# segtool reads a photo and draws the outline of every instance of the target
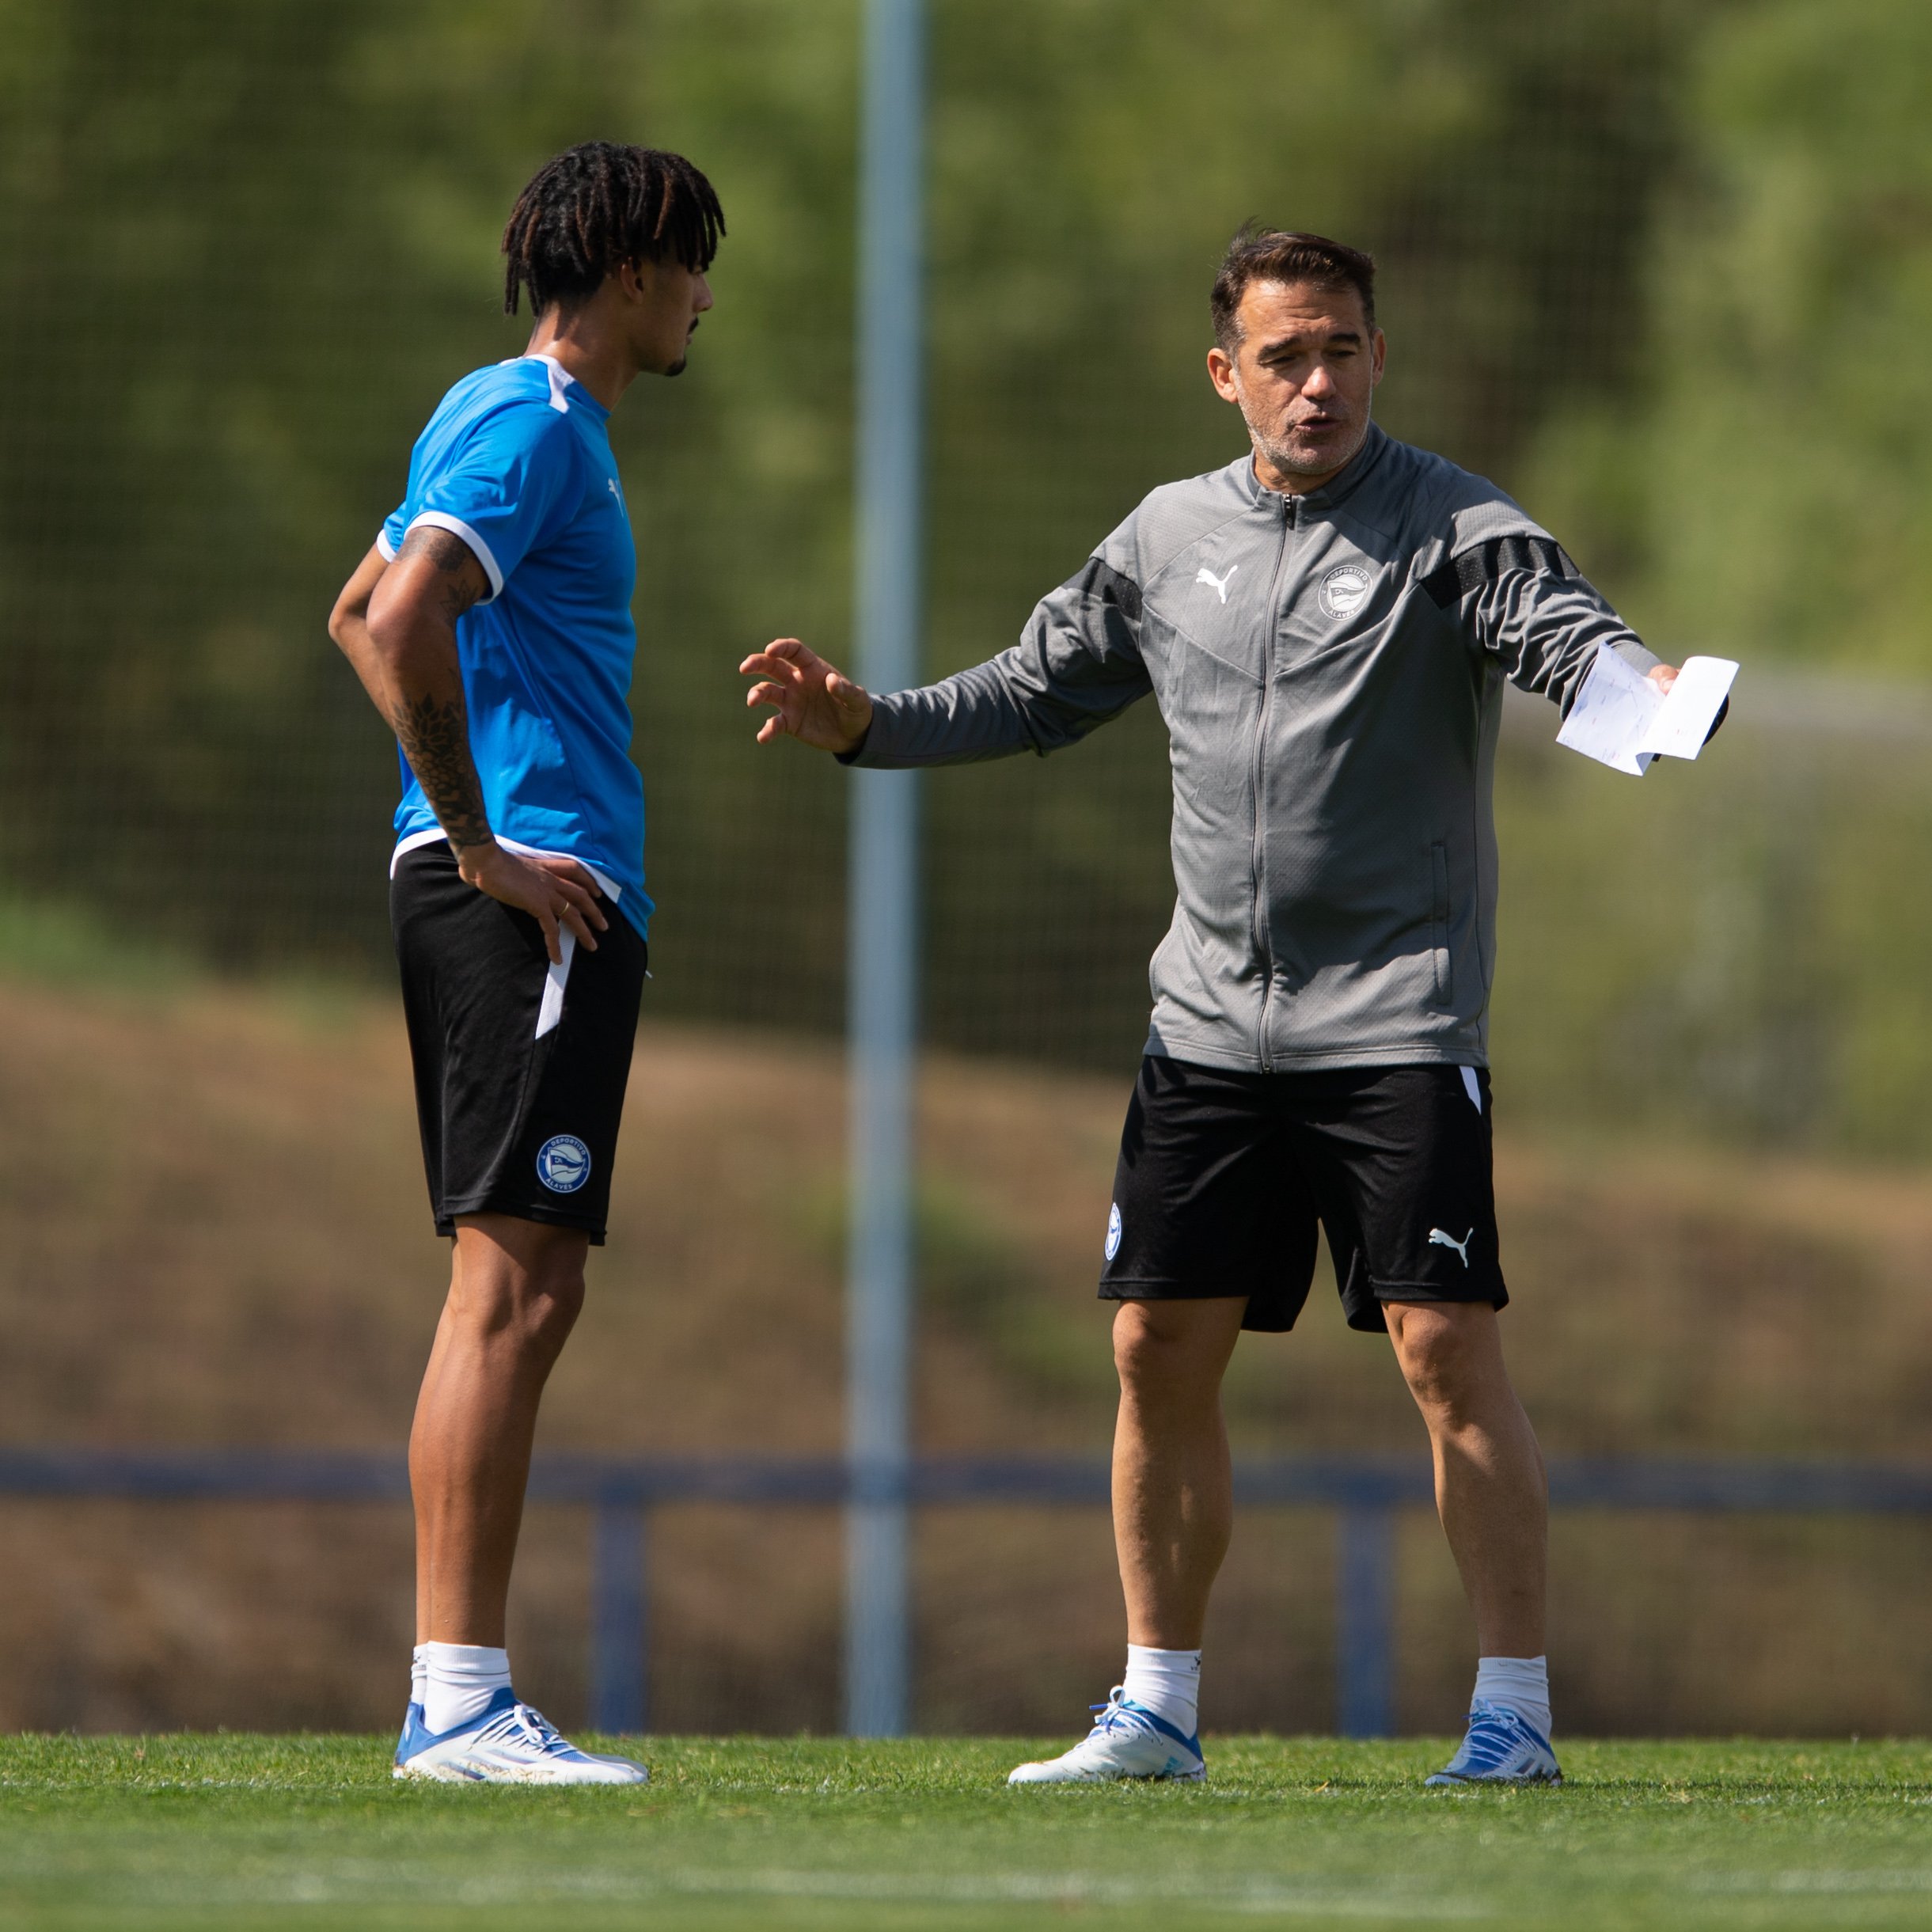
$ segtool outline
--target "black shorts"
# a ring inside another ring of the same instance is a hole
[[[608,899],[600,901],[609,922],[594,951],[569,946],[564,967],[552,969],[537,921],[465,883],[450,848],[438,842],[404,854],[391,885],[392,922],[400,972],[427,1183],[438,1233],[453,1236],[457,1217],[486,1211],[586,1230],[597,1245],[605,1238],[612,1171],[647,966],[647,943]]]
[[[1442,1064],[1266,1074],[1226,1071],[1149,1055],[1144,1061],[1122,1133],[1099,1295],[1118,1300],[1247,1296],[1246,1329],[1277,1332],[1292,1328],[1311,1286],[1319,1226],[1326,1232],[1348,1325],[1368,1332],[1384,1330],[1384,1301],[1506,1301],[1494,1216],[1489,1078],[1486,1072]]]

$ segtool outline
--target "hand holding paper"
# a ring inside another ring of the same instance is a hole
[[[1611,647],[1602,645],[1558,735],[1558,742],[1621,771],[1641,776],[1657,754],[1693,760],[1699,755],[1740,669],[1736,662],[1697,655],[1687,659],[1667,696]]]

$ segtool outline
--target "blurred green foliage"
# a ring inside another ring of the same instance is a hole
[[[1733,655],[1922,677],[1931,666],[1932,358],[1932,140],[1926,138],[1926,84],[1932,70],[1932,10],[1900,0],[1851,0],[1825,9],[1796,0],[1725,10],[1691,49],[1677,85],[1687,148],[1680,180],[1658,208],[1645,259],[1639,376],[1624,393],[1553,421],[1525,469],[1525,484],[1585,548],[1615,561],[1625,602],[1636,621]]]
[[[0,879],[13,898],[85,902],[103,929],[189,947],[225,969],[294,962],[379,970],[393,750],[322,632],[329,600],[401,492],[409,443],[450,381],[524,340],[499,312],[496,234],[517,187],[549,152],[594,134],[681,147],[712,174],[731,225],[689,374],[637,387],[613,422],[640,548],[638,753],[650,792],[656,1010],[758,1023],[836,1027],[842,1001],[844,780],[822,760],[752,748],[733,667],[745,649],[784,632],[844,651],[848,592],[856,0],[0,0]],[[1391,355],[1384,420],[1513,488],[1665,651],[1922,674],[1931,420],[1932,153],[1919,127],[1932,17],[1908,0],[1368,0],[1346,12],[1281,0],[931,0],[929,666],[937,674],[989,655],[1148,487],[1232,458],[1243,438],[1203,378],[1206,285],[1229,232],[1248,216],[1337,232],[1378,252]],[[1515,738],[1505,760],[1505,934],[1497,1015],[1503,1090],[1524,1113],[1917,1155],[1932,1150],[1919,1094],[1932,1065],[1919,858],[1931,810],[1920,739],[1814,753],[1793,733],[1753,731],[1748,674],[1733,728],[1699,767],[1634,786]],[[1167,917],[1165,778],[1159,721],[1147,708],[1065,759],[936,775],[928,789],[928,1029],[952,1045],[1125,1068],[1142,1036],[1145,958]]]

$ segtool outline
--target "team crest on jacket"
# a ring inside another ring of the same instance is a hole
[[[1372,581],[1369,572],[1359,564],[1345,564],[1330,570],[1321,580],[1318,598],[1323,613],[1330,618],[1345,618],[1353,614],[1368,597]]]
[[[574,1193],[582,1187],[589,1178],[592,1163],[589,1148],[579,1139],[573,1135],[560,1134],[548,1139],[537,1152],[536,1164],[539,1179],[548,1190],[561,1194]]]

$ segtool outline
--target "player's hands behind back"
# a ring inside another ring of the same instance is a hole
[[[608,920],[599,906],[595,884],[579,863],[564,858],[522,856],[492,840],[465,846],[458,855],[460,872],[466,882],[496,900],[532,915],[541,928],[548,954],[553,963],[562,963],[560,930],[567,929],[589,951],[597,951],[596,932],[608,929]]]
[[[797,639],[780,639],[741,662],[740,674],[760,679],[746,693],[747,706],[770,705],[775,714],[761,723],[756,741],[765,745],[786,734],[809,746],[842,755],[863,742],[871,723],[873,703],[863,687],[848,679]]]

